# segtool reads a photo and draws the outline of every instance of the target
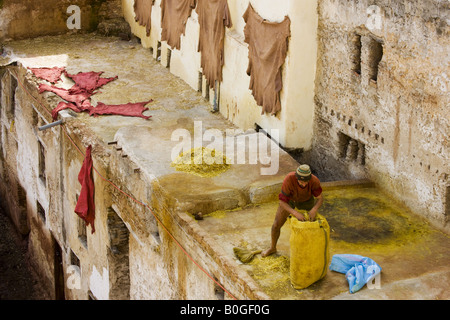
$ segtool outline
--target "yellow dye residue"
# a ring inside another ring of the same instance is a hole
[[[226,217],[227,211],[223,210],[218,210],[220,211],[217,211],[207,214],[208,217],[212,217],[218,219],[222,219]]]
[[[238,208],[227,210],[219,210],[206,214],[206,216],[211,217],[218,219],[222,219],[226,217],[228,213],[244,210],[243,209],[242,207],[236,207]],[[253,205],[250,205],[246,207],[249,207]]]
[[[250,272],[253,278],[258,281],[259,284],[266,289],[272,292],[277,292],[283,296],[291,289],[290,282],[290,261],[289,257],[281,255],[280,256],[274,255],[262,258],[261,256],[255,257],[248,265],[252,267]]]
[[[215,177],[227,171],[231,166],[229,162],[222,152],[216,150],[203,147],[198,148],[194,148],[187,152],[182,153],[172,162],[171,166],[175,168],[176,170],[202,177]]]
[[[321,214],[326,217],[331,229],[331,237],[333,241],[333,247],[337,250],[351,252],[363,252],[367,254],[374,252],[386,252],[394,250],[400,250],[406,246],[416,247],[432,230],[424,219],[412,216],[407,208],[402,205],[395,203],[386,195],[374,188],[363,188],[361,189],[353,189],[335,190],[326,192],[324,205],[320,210]]]

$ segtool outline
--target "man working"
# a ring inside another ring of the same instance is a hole
[[[290,214],[301,221],[305,221],[306,219],[304,215],[294,209],[295,208],[308,211],[309,220],[314,221],[316,217],[317,213],[323,202],[322,190],[319,179],[311,173],[309,165],[302,165],[297,168],[297,170],[288,174],[283,181],[281,192],[279,195],[279,205],[271,231],[271,247],[263,252],[261,256],[265,257],[276,252],[276,247],[280,234],[281,227],[283,226]],[[318,201],[314,201],[316,197]]]

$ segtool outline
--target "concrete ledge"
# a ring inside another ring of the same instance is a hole
[[[323,190],[331,190],[349,188],[365,188],[374,187],[375,183],[367,179],[364,179],[360,180],[344,180],[340,181],[324,182],[321,183]]]

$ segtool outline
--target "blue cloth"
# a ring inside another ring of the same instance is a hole
[[[358,255],[348,254],[337,254],[332,257],[330,265],[330,270],[345,274],[347,280],[349,284],[350,293],[354,293],[361,289],[364,285],[371,281],[381,272],[381,268],[376,262],[369,258]]]

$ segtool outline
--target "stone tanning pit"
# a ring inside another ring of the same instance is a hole
[[[80,0],[68,1],[0,0],[0,203],[28,248],[28,255],[49,299],[89,300],[269,300],[356,299],[449,299],[450,253],[449,121],[449,76],[444,66],[449,50],[448,1],[422,0],[403,1],[369,0],[254,1],[242,0],[198,1],[182,0],[190,5],[174,6],[174,0]],[[303,290],[295,290],[290,283],[290,219],[282,229],[277,253],[263,259],[258,253],[250,263],[241,263],[234,253],[234,246],[261,251],[269,246],[271,230],[284,177],[306,162],[322,183],[325,202],[319,212],[330,224],[329,254],[356,254],[374,259],[382,268],[378,288],[364,288],[351,295],[344,275],[329,270],[324,278]],[[80,30],[73,27],[80,18]]]
[[[328,270],[326,277],[306,289],[300,290],[293,289],[290,280],[289,266],[290,256],[290,228],[288,220],[282,229],[277,253],[266,258],[256,255],[252,262],[243,265],[235,256],[236,261],[242,269],[246,270],[272,299],[435,299],[448,299],[449,296],[441,282],[447,282],[450,278],[448,267],[450,260],[450,236],[434,228],[426,219],[413,213],[405,206],[398,203],[389,196],[370,184],[354,182],[330,182],[324,184],[324,192],[325,202],[320,212],[327,220],[331,229],[330,254],[356,254],[369,257],[375,261],[382,267],[381,278],[381,289],[370,289],[366,287],[353,295],[348,292],[348,284],[343,274]],[[213,235],[212,236],[229,255],[235,246],[254,250],[267,248],[270,244],[270,227],[279,202],[272,202],[237,210],[213,212],[197,223]],[[418,287],[422,288],[419,293]]]

